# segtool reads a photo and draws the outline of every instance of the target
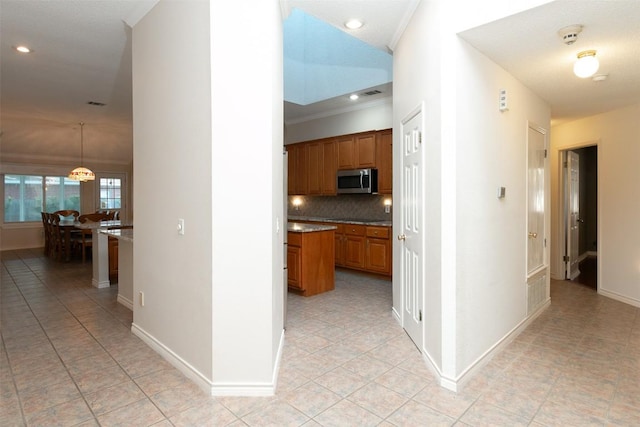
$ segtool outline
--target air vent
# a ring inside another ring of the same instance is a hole
[[[382,93],[381,91],[377,90],[373,90],[366,92],[362,93],[363,96],[370,96]]]
[[[107,105],[104,103],[92,101],[88,101],[87,103],[88,105],[99,106],[101,107]]]

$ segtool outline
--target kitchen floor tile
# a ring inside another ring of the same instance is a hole
[[[101,290],[89,286],[92,273],[90,263],[59,263],[43,258],[41,250],[2,251],[0,316],[2,323],[0,346],[0,425],[53,425],[100,426],[123,425],[192,426],[303,425],[307,426],[508,425],[552,426],[557,425],[640,425],[640,406],[636,397],[640,391],[640,309],[605,298],[577,283],[551,281],[552,305],[467,382],[458,394],[442,388],[415,346],[391,314],[391,282],[343,270],[336,271],[336,291],[306,298],[290,294],[288,300],[288,322],[275,397],[210,397],[130,332],[132,312],[117,303],[117,286]]]

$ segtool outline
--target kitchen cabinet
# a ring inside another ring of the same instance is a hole
[[[337,170],[365,168],[376,168],[376,132],[365,132],[367,133],[341,136],[336,139],[337,151]]]
[[[335,289],[334,246],[335,241],[333,229],[320,231],[300,232],[288,231],[287,258],[288,275],[287,283],[290,290],[297,292],[304,296],[310,296]]]
[[[336,175],[338,170],[366,168],[378,168],[378,193],[383,194],[392,194],[392,133],[391,129],[381,131],[374,131],[328,138],[287,145],[286,148],[289,154],[288,167],[288,195],[336,195]]]
[[[369,271],[389,275],[391,274],[391,254],[390,227],[366,226],[366,232],[365,255],[365,269]]]
[[[118,240],[113,237],[108,237],[108,248],[109,270],[109,277],[117,280],[118,272]]]
[[[308,194],[313,195],[336,195],[336,178],[335,145],[333,138],[330,138],[306,143],[308,155]]]
[[[288,195],[303,195],[308,194],[308,165],[309,161],[308,156],[308,144],[294,144],[286,146],[288,153]]]
[[[364,269],[365,265],[365,233],[366,227],[362,225],[345,224],[344,231],[344,265],[347,267],[359,269]]]
[[[378,173],[378,190],[379,194],[392,194],[392,130],[390,129],[376,132],[377,165]]]

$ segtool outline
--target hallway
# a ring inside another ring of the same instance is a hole
[[[415,347],[391,315],[391,285],[386,281],[338,270],[335,291],[309,298],[289,294],[288,329],[276,396],[270,397],[209,397],[130,332],[132,312],[116,303],[116,287],[97,289],[90,286],[91,264],[51,262],[38,249],[2,252],[0,378],[2,387],[0,425],[203,426],[323,425],[327,426],[500,425],[640,425],[640,309],[597,295],[592,289],[579,283],[552,281],[552,305],[495,359],[489,362],[458,395],[438,386]]]

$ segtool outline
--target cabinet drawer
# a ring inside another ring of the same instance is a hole
[[[366,234],[366,226],[362,225],[350,224],[344,224],[344,233],[348,235],[352,235],[363,236]]]
[[[287,242],[288,246],[293,246],[300,247],[302,243],[302,233],[300,233],[288,232],[288,238]]]
[[[366,235],[367,237],[371,237],[383,239],[388,239],[389,237],[389,228],[387,227],[376,227],[368,226],[366,229]]]

